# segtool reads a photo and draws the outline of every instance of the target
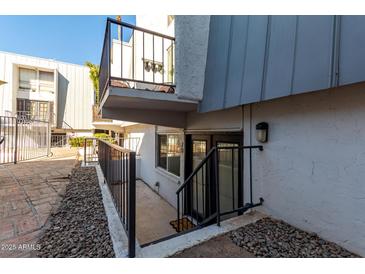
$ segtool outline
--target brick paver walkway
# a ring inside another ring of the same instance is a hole
[[[33,250],[39,248],[36,244],[38,238],[43,229],[50,214],[57,206],[60,201],[65,190],[66,186],[69,181],[68,176],[76,163],[76,149],[54,149],[54,157],[20,163],[0,166],[0,257],[31,257]]]

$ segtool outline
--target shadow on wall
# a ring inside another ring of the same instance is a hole
[[[65,114],[65,110],[67,97],[68,90],[69,80],[65,78],[62,74],[58,72],[58,95],[57,112],[57,128],[62,128]]]

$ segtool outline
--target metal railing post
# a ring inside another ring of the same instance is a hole
[[[180,220],[179,222],[180,216],[180,194],[177,194],[177,232],[180,232]]]
[[[136,153],[134,152],[130,152],[129,155],[130,159],[129,160],[129,182],[128,193],[129,197],[128,202],[128,241],[129,257],[133,258],[134,256],[135,258],[135,249],[136,241],[135,236],[136,214],[136,174],[135,176],[136,168]]]
[[[15,118],[15,143],[14,158],[14,164],[17,164],[17,158],[18,142],[18,120],[19,119]]]
[[[217,216],[217,225],[220,226],[220,205],[220,199],[219,180],[219,159],[218,148],[215,148],[214,159],[215,161],[214,166],[215,180],[216,194],[216,198]]]
[[[51,130],[50,123],[48,120],[47,125],[47,156],[49,156],[51,152]]]
[[[111,56],[112,56],[111,52],[112,48],[111,43],[111,23],[109,19],[107,22],[107,28],[108,32],[107,36],[108,42],[107,40],[108,49],[107,56],[108,76],[107,80],[108,84],[109,85],[110,85],[111,79]],[[101,99],[102,98],[99,98],[99,102]],[[121,45],[122,47],[122,42]]]
[[[85,138],[84,141],[84,163],[86,166],[86,152],[87,148],[86,144],[87,142],[87,138]]]
[[[250,190],[250,204],[253,204],[253,199],[252,194],[253,196],[252,183],[252,148],[249,148],[249,174]]]

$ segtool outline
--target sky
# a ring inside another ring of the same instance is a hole
[[[0,16],[0,24],[1,28],[0,37],[0,51],[5,51],[57,60],[71,63],[82,64],[88,61],[99,65],[107,16]],[[122,20],[128,23],[135,24],[135,16],[122,16]],[[114,18],[116,16],[109,16]]]

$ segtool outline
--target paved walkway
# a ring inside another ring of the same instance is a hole
[[[57,206],[65,190],[66,186],[69,181],[68,176],[75,165],[76,153],[76,149],[58,149],[51,150],[55,153],[51,158],[46,158],[25,162],[0,166],[0,257],[31,257],[31,251],[38,248],[36,244],[38,238],[50,214]]]
[[[176,233],[176,232],[169,223],[170,221],[175,220],[177,214],[175,208],[153,191],[141,180],[137,180],[136,187],[136,236],[139,244],[145,244]]]

